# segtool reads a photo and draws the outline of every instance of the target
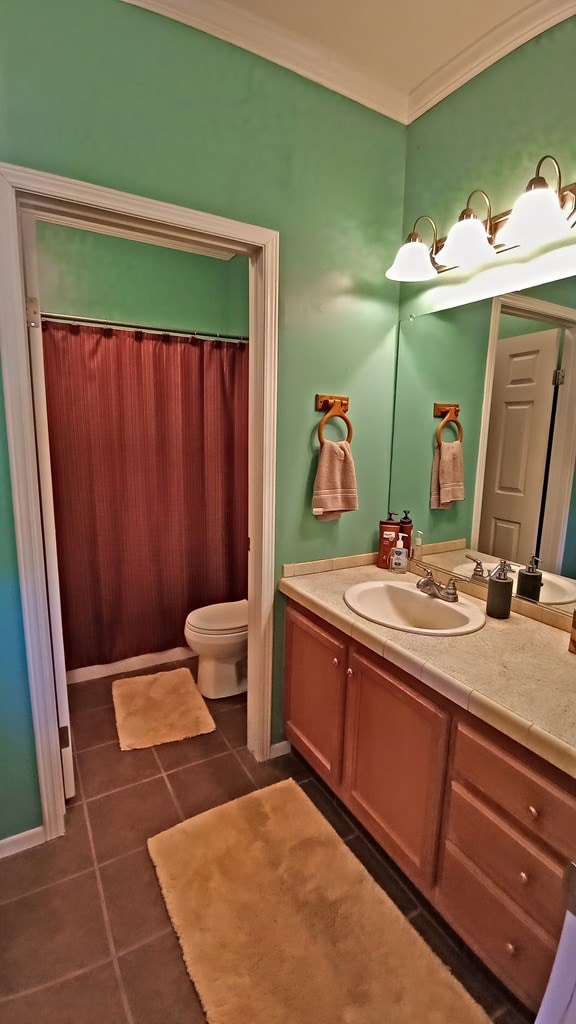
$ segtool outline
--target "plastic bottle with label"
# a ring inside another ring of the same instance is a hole
[[[401,573],[407,572],[408,566],[408,551],[404,546],[403,539],[407,536],[401,532],[396,545],[393,549],[390,558],[390,570],[394,572]]]

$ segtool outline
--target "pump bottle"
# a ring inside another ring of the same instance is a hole
[[[513,568],[506,559],[501,559],[498,565],[490,574],[488,582],[488,590],[486,608],[486,614],[493,618],[504,619],[510,616],[513,587],[513,580],[506,574]]]
[[[393,549],[390,558],[390,568],[392,572],[405,573],[408,567],[408,552],[404,545],[403,540],[407,535],[400,533],[398,541],[396,545]]]
[[[530,600],[539,601],[540,597],[540,592],[543,584],[542,573],[538,567],[540,559],[532,555],[526,567],[518,571],[518,579],[516,589],[516,595]]]

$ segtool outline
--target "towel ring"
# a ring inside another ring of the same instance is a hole
[[[462,443],[463,437],[463,428],[454,411],[455,410],[451,408],[441,422],[436,431],[436,436],[437,446],[441,447],[442,443],[441,436],[443,430],[449,423],[453,423],[457,427],[458,435],[458,441]]]
[[[324,443],[324,439],[323,432],[325,424],[332,418],[337,417],[343,419],[347,427],[347,433],[346,442],[351,442],[353,435],[353,427],[351,421],[345,413],[339,401],[335,401],[330,407],[328,411],[321,420],[318,426],[318,437],[321,445]]]

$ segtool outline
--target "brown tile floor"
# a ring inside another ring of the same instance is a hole
[[[0,862],[0,1024],[205,1024],[206,1019],[185,968],[145,845],[147,838],[192,815],[287,777],[295,779],[367,869],[470,992],[498,1024],[526,1024],[533,1020],[422,900],[412,886],[299,757],[289,755],[258,765],[246,749],[246,706],[243,696],[209,704],[217,726],[216,733],[146,750],[118,751],[111,697],[111,678],[70,686],[70,703],[79,793],[67,812],[67,836]]]

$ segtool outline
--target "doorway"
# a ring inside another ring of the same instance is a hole
[[[576,421],[573,415],[573,396],[576,385],[576,310],[524,295],[508,294],[493,301],[487,361],[471,541],[473,547],[489,554],[494,551],[514,562],[526,564],[533,553],[539,558],[543,569],[561,575],[571,501],[576,455]]]
[[[7,229],[0,243],[0,336],[19,569],[27,659],[44,824],[36,842],[64,833],[64,801],[60,752],[61,708],[67,704],[54,668],[39,492],[35,470],[36,454],[30,364],[26,326],[36,328],[40,314],[34,295],[28,295],[27,309],[21,255],[33,223],[38,219],[200,253],[237,253],[249,257],[249,331],[251,347],[249,382],[249,530],[250,546],[248,576],[249,621],[248,668],[248,747],[259,761],[270,757],[273,571],[275,427],[277,336],[278,232],[9,165],[0,165],[0,206]]]

